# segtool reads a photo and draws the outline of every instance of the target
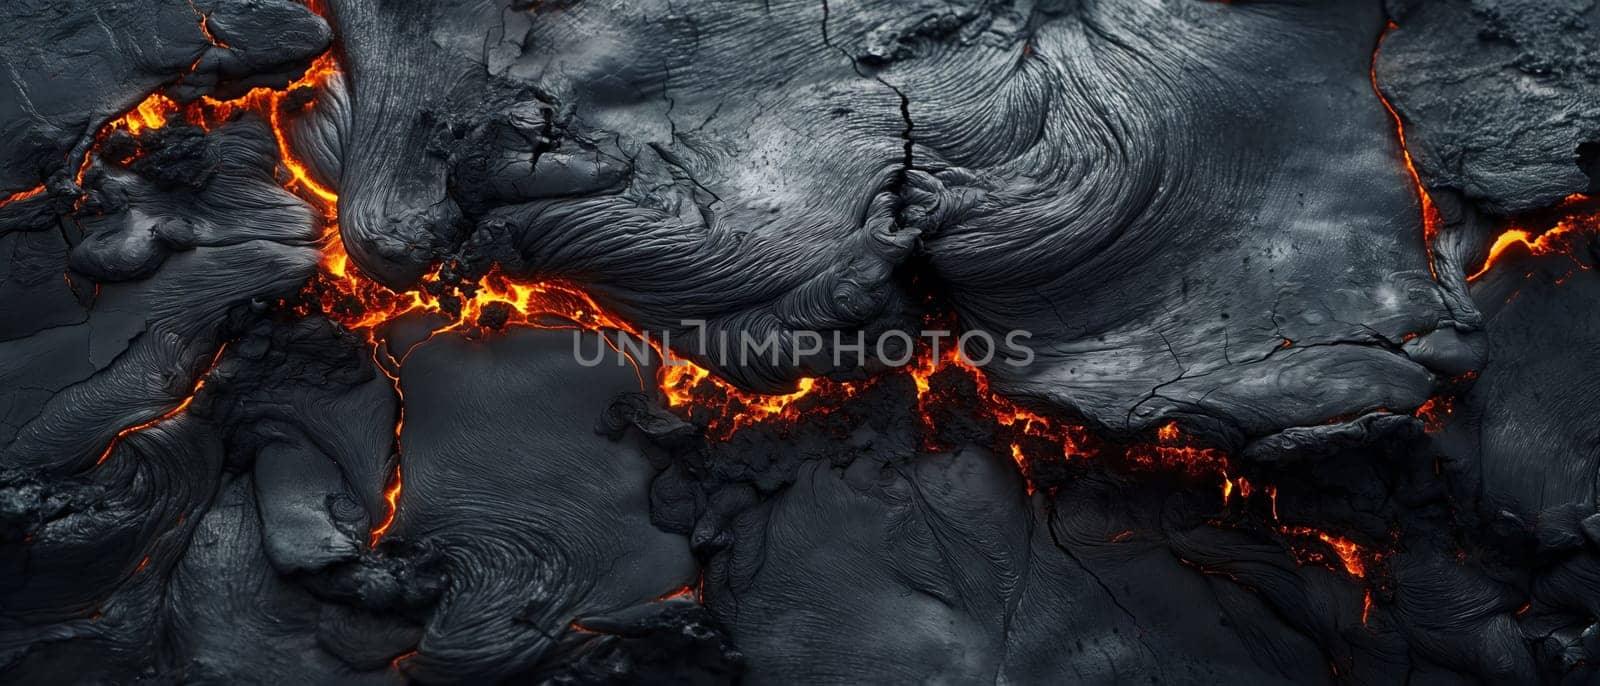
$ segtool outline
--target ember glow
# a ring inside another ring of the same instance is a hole
[[[212,32],[210,26],[210,16],[195,6],[192,0],[189,0],[188,4],[189,8],[199,19],[198,24],[202,33],[210,44],[215,47],[223,49],[232,49],[227,43],[218,39]],[[197,58],[196,62],[190,67],[191,71],[197,66],[200,58]]]
[[[136,136],[145,131],[163,128],[166,124],[169,116],[183,109],[179,104],[158,92],[148,96],[124,116],[111,122],[110,130],[121,128]],[[196,114],[201,114],[197,109]]]
[[[337,192],[318,182],[305,163],[299,160],[285,128],[285,98],[299,89],[322,89],[330,78],[339,78],[338,66],[330,50],[317,58],[300,77],[283,89],[256,88],[233,100],[205,98],[183,105],[158,92],[107,124],[97,136],[95,150],[112,131],[123,130],[135,136],[163,128],[176,119],[209,131],[242,112],[255,112],[270,125],[288,180],[284,186],[317,209],[324,220],[321,270],[303,292],[303,301],[350,330],[365,333],[376,351],[384,325],[406,315],[435,315],[435,332],[478,327],[496,329],[515,325],[637,332],[630,324],[609,313],[578,287],[556,281],[520,282],[493,270],[471,281],[447,281],[438,270],[424,277],[419,287],[398,293],[365,276],[350,258],[339,236]],[[925,346],[905,371],[914,383],[926,447],[938,449],[935,408],[942,404],[974,405],[978,414],[998,427],[1006,451],[1024,472],[1030,460],[1065,460],[1093,457],[1098,451],[1086,426],[1032,411],[993,391],[981,369],[969,363],[952,344],[934,355]],[[747,393],[695,363],[680,360],[660,367],[655,381],[669,407],[688,413],[703,422],[707,439],[724,440],[750,426],[802,422],[805,408],[827,409],[857,394],[860,384],[810,377],[798,379],[794,392],[774,395]],[[1212,474],[1221,477],[1224,501],[1231,497],[1236,483],[1228,478],[1226,455],[1219,449],[1190,445],[1174,422],[1159,428],[1155,442],[1127,447],[1125,461],[1138,468],[1173,468],[1192,475]],[[962,377],[977,388],[976,397],[945,397],[934,384],[936,373]],[[1408,152],[1403,157],[1422,201],[1430,246],[1437,227],[1437,212],[1417,177]],[[390,507],[386,521],[373,529],[373,544],[392,523],[401,487],[398,468],[384,496]],[[1384,102],[1396,124],[1403,152],[1404,130],[1397,113]],[[297,98],[312,108],[315,99]]]
[[[111,440],[95,462],[96,467],[107,461],[122,438],[130,434],[138,432],[167,420],[185,411],[192,403],[200,391],[204,388],[211,373],[220,361],[223,353],[226,349],[226,345],[222,345],[215,353],[210,363],[198,378],[189,394],[182,399],[175,407],[154,418],[120,430]]]
[[[929,346],[920,349],[913,364],[905,368],[915,384],[918,410],[925,447],[931,450],[949,449],[938,442],[938,413],[948,407],[973,407],[979,418],[994,423],[997,428],[998,451],[1002,445],[1026,476],[1028,460],[1067,460],[1093,456],[1088,429],[1083,425],[1058,418],[1049,417],[1022,406],[992,389],[982,369],[968,361],[953,344],[935,356]],[[965,392],[968,383],[976,392]]]
[[[1421,205],[1424,234],[1424,245],[1430,272],[1436,281],[1439,275],[1434,264],[1433,247],[1441,226],[1442,220],[1431,196],[1423,184],[1413,161],[1406,138],[1404,120],[1391,104],[1380,88],[1376,72],[1377,59],[1384,40],[1398,25],[1391,21],[1387,24],[1374,49],[1369,73],[1373,90],[1393,121],[1400,150],[1405,168]]]
[[[388,506],[386,518],[370,531],[369,547],[375,547],[384,535],[392,525],[398,513],[398,501],[402,488],[403,481],[400,468],[397,464],[389,486],[385,491],[384,498]]]
[[[931,346],[919,346],[911,363],[890,373],[909,376],[916,393],[916,410],[924,449],[932,451],[948,450],[953,446],[941,445],[937,435],[941,414],[961,407],[996,427],[997,450],[1009,455],[1025,473],[1029,459],[1065,461],[1094,455],[1088,428],[1080,424],[1033,411],[992,390],[981,368],[969,362],[954,347],[945,347],[935,357]],[[745,392],[698,365],[686,362],[673,366],[663,366],[658,373],[658,384],[669,406],[704,424],[706,438],[721,441],[746,428],[756,426],[772,429],[805,421],[811,414],[825,412],[855,396],[877,380],[846,382],[823,377],[799,379],[794,393],[766,396]]]
[[[39,195],[45,191],[45,185],[41,185],[11,194],[0,200],[0,208],[12,203],[28,199]]]
[[[1448,395],[1442,395],[1429,398],[1415,411],[1414,415],[1423,421],[1425,431],[1429,433],[1437,433],[1443,430],[1445,424],[1453,412],[1454,398]]]
[[[803,414],[797,402],[806,397],[822,398],[828,403],[840,402],[854,395],[858,389],[856,385],[824,378],[805,377],[798,380],[795,392],[785,394],[765,395],[746,392],[714,375],[708,370],[691,362],[678,360],[672,365],[662,365],[657,374],[657,383],[669,407],[688,412],[702,408],[708,411],[704,416],[706,437],[715,440],[725,440],[743,428],[771,421],[797,422]]]
[[[0,566],[15,572],[0,682],[273,681],[659,683],[1064,681],[1085,673],[1113,681],[1400,681],[1415,676],[1501,683],[1600,681],[1583,571],[1597,560],[1582,446],[1585,359],[1559,355],[1600,338],[1568,320],[1585,302],[1600,200],[1573,194],[1600,183],[1600,145],[1587,104],[1600,92],[1569,49],[1600,40],[1600,9],[1509,2],[1377,3],[1356,12],[1298,3],[1199,2],[1153,12],[1142,2],[982,4],[954,12],[908,2],[794,3],[770,12],[753,3],[378,2],[181,0],[175,3],[24,4],[11,14],[9,134],[0,200],[8,398],[0,432]]]
[[[302,314],[320,313],[351,330],[365,334],[374,352],[374,361],[400,392],[398,376],[377,358],[385,325],[403,316],[430,317],[434,331],[499,329],[508,326],[563,327],[638,333],[629,323],[611,314],[576,286],[556,281],[520,282],[495,270],[471,280],[447,280],[445,268],[425,276],[419,287],[398,293],[365,276],[343,247],[339,231],[338,193],[317,181],[307,165],[298,159],[285,128],[285,97],[297,89],[318,89],[340,74],[330,53],[322,55],[298,79],[283,90],[258,88],[227,102],[205,98],[184,106],[157,92],[105,127],[97,141],[119,129],[136,137],[178,121],[210,130],[242,112],[255,112],[270,125],[288,179],[284,186],[315,208],[323,220],[321,269],[301,293]],[[970,364],[952,344],[935,354],[924,345],[903,372],[913,381],[925,448],[939,449],[939,413],[961,406],[996,427],[997,450],[1005,451],[1027,478],[1030,465],[1091,458],[1101,453],[1086,425],[1028,409],[992,390],[981,368]],[[825,378],[800,378],[791,393],[768,395],[745,392],[700,365],[677,359],[659,367],[655,381],[667,405],[703,424],[705,438],[721,442],[750,427],[778,428],[806,421],[811,412],[825,412],[859,393],[868,382],[843,382]],[[1224,451],[1192,444],[1174,421],[1159,427],[1155,441],[1124,448],[1120,462],[1138,469],[1162,469],[1195,476],[1217,476],[1225,505],[1236,494],[1248,499],[1252,489],[1246,478],[1230,479]],[[401,466],[397,463],[383,495],[388,511],[369,533],[374,547],[394,523],[403,489]],[[119,437],[185,410],[190,399],[156,420],[125,430]],[[394,431],[397,452],[404,423],[403,395]],[[1268,487],[1275,517],[1277,491]],[[307,107],[315,107],[314,99],[298,98]],[[1425,207],[1433,211],[1424,192]]]
[[[210,131],[243,112],[255,112],[268,121],[278,144],[282,164],[292,175],[291,189],[306,191],[324,203],[336,202],[337,196],[313,180],[305,167],[293,156],[284,133],[281,119],[285,97],[303,89],[320,89],[328,78],[338,74],[336,59],[328,52],[317,57],[299,77],[281,89],[257,87],[236,98],[223,100],[205,96],[186,104],[177,102],[160,91],[152,93],[122,116],[108,121],[98,132],[90,153],[100,152],[107,136],[120,129],[136,137],[148,131],[162,129],[176,120]],[[82,184],[82,169],[78,182]]]
[[[1133,464],[1144,467],[1171,467],[1196,475],[1210,473],[1220,474],[1225,484],[1228,464],[1226,452],[1219,449],[1199,446],[1187,439],[1176,422],[1168,422],[1157,430],[1157,441],[1151,444],[1137,445],[1129,450],[1128,457]],[[1225,485],[1224,494],[1231,490],[1231,485]]]
[[[1306,526],[1282,526],[1277,529],[1281,534],[1294,538],[1316,540],[1321,546],[1315,544],[1290,546],[1296,560],[1302,564],[1319,564],[1341,569],[1353,577],[1365,579],[1371,565],[1382,559],[1382,554],[1371,551],[1348,539]],[[1333,557],[1327,556],[1326,551],[1332,551]],[[1335,559],[1338,563],[1337,568],[1332,563]]]
[[[1600,230],[1600,215],[1594,212],[1588,197],[1583,195],[1573,195],[1568,197],[1555,209],[1562,214],[1553,224],[1541,230],[1529,227],[1513,225],[1498,235],[1490,247],[1482,266],[1466,279],[1470,282],[1477,281],[1486,274],[1505,256],[1520,253],[1535,256],[1554,254],[1571,254],[1574,239],[1580,234],[1593,234]],[[1588,269],[1588,265],[1575,261],[1577,268]]]

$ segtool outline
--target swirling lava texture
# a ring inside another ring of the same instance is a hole
[[[40,683],[1592,683],[1600,673],[1600,482],[1596,234],[1600,212],[1600,8],[1580,0],[385,0],[12,0],[4,5],[0,122],[0,683]],[[970,341],[1027,331],[1025,362],[982,364]],[[767,355],[729,357],[708,341],[777,341]],[[943,341],[888,333],[952,331]]]

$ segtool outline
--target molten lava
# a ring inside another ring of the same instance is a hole
[[[36,196],[42,193],[46,190],[44,185],[41,185],[11,194],[0,200],[0,207]]]
[[[159,92],[151,94],[121,117],[109,121],[96,133],[93,144],[85,154],[75,176],[76,183],[81,187],[95,153],[99,152],[106,138],[116,131],[125,131],[136,138],[142,133],[163,128],[176,116],[182,116],[187,123],[209,130],[242,110],[265,112],[273,127],[285,165],[295,175],[291,185],[312,190],[317,196],[326,193],[306,176],[304,168],[294,162],[279,124],[279,106],[285,94],[297,88],[318,87],[327,76],[337,73],[331,55],[326,53],[314,61],[304,74],[283,91],[261,88],[256,88],[233,100],[221,101],[206,97],[184,106]],[[177,415],[188,408],[226,348],[226,343],[216,351],[211,364],[199,378],[192,392],[174,408],[151,420],[123,429],[116,434],[96,461],[96,465],[105,463],[123,436],[137,432]],[[42,191],[42,187],[8,197],[7,202],[28,197]],[[80,196],[77,203],[80,208],[85,196]]]
[[[1466,278],[1471,283],[1481,278],[1503,257],[1515,250],[1534,256],[1562,253],[1570,255],[1574,245],[1573,240],[1580,233],[1593,234],[1600,230],[1600,214],[1593,213],[1588,196],[1571,194],[1556,209],[1562,215],[1552,225],[1540,231],[1535,232],[1523,227],[1511,226],[1499,235],[1491,246],[1483,264],[1476,272]],[[1589,269],[1587,265],[1578,262],[1578,268]]]
[[[1352,577],[1366,579],[1370,564],[1374,564],[1383,557],[1381,553],[1370,551],[1348,539],[1306,526],[1280,526],[1278,532],[1287,536],[1315,540],[1321,543],[1325,550],[1320,550],[1313,546],[1291,546],[1291,553],[1300,564],[1321,564],[1333,568],[1332,561],[1337,560],[1340,567]],[[1325,553],[1329,549],[1334,554],[1331,558]]]
[[[916,410],[924,449],[935,451],[949,449],[938,438],[941,414],[960,408],[995,426],[996,450],[1009,455],[1025,473],[1030,460],[1066,460],[1093,455],[1088,427],[1027,409],[992,390],[981,368],[971,363],[954,346],[940,350],[936,357],[931,346],[919,346],[911,363],[894,372],[910,377],[916,391]],[[662,366],[656,380],[668,405],[704,425],[706,438],[723,442],[742,429],[754,426],[779,430],[822,414],[861,392],[879,379],[862,382],[836,381],[825,377],[799,379],[795,392],[778,395],[761,395],[744,392],[698,365],[686,362],[676,366]]]
[[[96,467],[103,464],[110,456],[122,438],[160,423],[181,413],[190,406],[199,392],[204,388],[211,373],[216,367],[226,348],[225,344],[219,347],[209,365],[201,374],[188,395],[176,406],[153,419],[122,429],[113,437],[95,463]]]
[[[1522,246],[1531,256],[1570,251],[1569,235],[1579,230],[1591,233],[1600,228],[1600,214],[1570,214],[1550,228],[1538,233],[1514,225],[1499,235],[1491,246],[1483,265],[1465,280],[1473,282],[1485,275],[1502,255],[1517,246]],[[1430,270],[1436,280],[1438,276],[1434,263],[1433,246],[1442,225],[1442,220],[1437,206],[1421,181],[1407,142],[1403,119],[1381,91],[1376,74],[1377,56],[1388,33],[1399,27],[1393,22],[1389,22],[1374,48],[1370,76],[1372,87],[1394,124],[1405,167],[1422,206],[1424,230],[1424,242]],[[1571,195],[1559,206],[1566,209],[1589,200],[1585,195]]]
[[[192,0],[189,0],[188,4],[189,8],[199,19],[199,27],[202,33],[211,45],[217,48],[224,49],[231,49],[231,46],[217,38],[212,32],[209,24],[210,20],[210,16],[195,6]],[[197,57],[196,61],[190,68],[191,72],[198,64],[199,58]]]
[[[770,421],[796,422],[804,415],[796,402],[807,397],[817,397],[831,403],[842,401],[856,394],[859,389],[855,384],[823,378],[806,377],[799,380],[795,391],[787,394],[765,395],[746,392],[715,376],[708,370],[690,362],[678,360],[672,365],[662,365],[657,374],[657,383],[669,407],[686,411],[699,409],[705,425],[705,435],[712,440],[726,440],[742,428]]]
[[[938,440],[938,415],[943,408],[973,405],[979,419],[994,423],[997,429],[998,451],[1003,444],[1026,475],[1029,460],[1069,459],[1093,456],[1095,450],[1090,447],[1090,436],[1087,427],[1064,419],[1048,417],[1020,405],[992,390],[982,368],[971,363],[957,346],[951,345],[935,356],[931,347],[920,348],[913,364],[906,368],[917,389],[917,407],[926,448],[930,450],[947,449]]]
[[[281,90],[259,87],[229,101],[205,97],[184,105],[161,93],[153,93],[124,115],[107,123],[99,132],[77,175],[80,186],[93,155],[113,132],[124,131],[135,138],[168,125],[175,120],[210,131],[243,112],[255,112],[269,124],[288,178],[285,187],[319,210],[325,222],[321,271],[306,288],[302,299],[317,311],[352,330],[365,332],[377,351],[377,329],[395,318],[412,313],[436,313],[444,316],[439,332],[467,325],[484,325],[497,318],[491,329],[511,324],[543,325],[549,316],[589,329],[611,328],[631,330],[624,322],[608,314],[579,289],[556,282],[517,284],[492,271],[473,282],[447,283],[437,274],[428,277],[419,289],[397,293],[365,277],[352,265],[338,234],[338,194],[315,180],[307,165],[297,158],[284,126],[289,102],[299,102],[305,109],[316,105],[312,98],[288,98],[302,89],[320,89],[339,73],[331,52],[318,56],[300,77]],[[371,532],[374,545],[393,522],[401,487],[398,468],[384,496],[390,507],[386,520]],[[150,426],[185,410],[194,395],[159,418],[120,431],[117,438]],[[9,202],[42,192],[42,188],[14,195]],[[210,34],[202,15],[202,26],[215,45],[224,45]],[[103,462],[117,443],[115,439],[99,460]],[[403,419],[403,407],[396,427],[397,441]],[[762,409],[773,407],[773,401],[757,404]]]
[[[1433,200],[1421,181],[1408,147],[1403,119],[1390,103],[1379,86],[1376,69],[1378,55],[1384,40],[1392,30],[1399,27],[1391,20],[1380,35],[1374,49],[1369,72],[1372,87],[1380,102],[1393,120],[1403,161],[1421,205],[1424,233],[1424,246],[1430,272],[1436,281],[1438,276],[1434,263],[1433,246],[1442,222],[1439,212]]]
[[[111,122],[109,131],[121,128],[136,136],[147,130],[154,130],[162,128],[166,125],[169,116],[184,109],[178,103],[158,92],[150,95],[122,117]]]
[[[1136,445],[1128,450],[1127,456],[1134,465],[1146,467],[1175,467],[1191,474],[1219,473],[1223,478],[1225,499],[1232,487],[1227,478],[1228,461],[1226,452],[1216,448],[1197,446],[1186,440],[1176,422],[1170,422],[1157,429],[1157,443]]]
[[[366,277],[352,261],[341,242],[337,192],[319,183],[296,155],[285,125],[289,106],[316,107],[314,99],[288,96],[303,89],[320,89],[339,72],[332,54],[324,54],[285,89],[256,88],[230,101],[205,97],[185,105],[157,92],[98,132],[91,155],[112,132],[124,131],[135,138],[179,120],[209,131],[242,112],[255,112],[269,124],[288,178],[284,186],[320,212],[323,232],[320,270],[301,292],[294,310],[303,315],[319,314],[367,337],[377,368],[393,382],[399,402],[394,432],[397,457],[406,416],[396,368],[403,358],[388,365],[379,359],[384,326],[402,316],[418,315],[440,331],[471,328],[492,330],[514,325],[617,330],[637,335],[635,327],[603,309],[579,287],[558,281],[519,282],[493,269],[482,275],[461,276],[458,264],[442,264],[415,289],[396,292]],[[916,391],[916,411],[925,448],[938,449],[941,418],[953,410],[964,411],[993,426],[994,449],[1014,460],[1033,491],[1034,470],[1051,462],[1067,462],[1106,454],[1135,469],[1162,469],[1189,477],[1220,478],[1223,504],[1265,493],[1270,500],[1272,520],[1277,520],[1277,489],[1230,476],[1226,452],[1192,443],[1174,421],[1157,428],[1154,442],[1129,445],[1116,452],[1098,443],[1083,424],[1061,416],[1048,416],[1024,407],[992,390],[984,373],[952,345],[936,353],[926,346],[898,373],[908,375]],[[855,396],[872,382],[846,382],[823,378],[802,378],[790,394],[764,395],[745,392],[699,365],[681,361],[660,366],[655,380],[668,406],[702,423],[706,438],[721,442],[750,427],[776,429],[810,420]],[[1279,526],[1278,533],[1303,542],[1289,547],[1297,562],[1336,565],[1355,578],[1365,578],[1370,565],[1381,557],[1344,538],[1304,526]],[[1405,165],[1421,201],[1430,270],[1439,216],[1410,159],[1401,118],[1378,91],[1396,127]],[[375,547],[396,521],[404,484],[400,458],[382,494],[388,512],[370,531],[369,545]],[[120,431],[99,459],[104,463],[119,439],[185,411],[207,381],[209,369],[182,402],[160,417]],[[699,589],[686,586],[661,598],[700,597]],[[3,202],[17,201],[45,191],[42,187],[12,195]],[[201,28],[215,45],[227,47],[213,36],[202,14]],[[1370,594],[1364,601],[1363,622],[1371,608]],[[88,154],[77,175],[81,186]],[[395,658],[396,667],[415,652]],[[1489,263],[1506,248],[1492,250]],[[1379,91],[1374,67],[1373,89]]]
[[[284,125],[288,106],[315,107],[314,98],[288,96],[304,89],[320,89],[339,72],[331,52],[319,56],[300,77],[283,89],[257,88],[229,101],[204,97],[185,105],[157,92],[99,131],[93,153],[111,132],[122,130],[135,137],[168,125],[176,119],[208,131],[240,113],[255,112],[269,123],[288,179],[285,187],[319,210],[324,221],[321,269],[300,295],[299,314],[319,313],[367,337],[376,352],[384,325],[406,314],[434,315],[435,332],[470,327],[496,329],[512,325],[577,327],[591,330],[614,329],[638,335],[634,327],[605,311],[579,287],[556,281],[521,283],[493,270],[474,279],[459,277],[457,265],[442,265],[415,289],[396,292],[366,277],[352,262],[339,237],[337,193],[319,183],[296,155]],[[1087,427],[1024,408],[991,390],[985,376],[952,345],[935,356],[925,348],[907,371],[915,384],[923,435],[929,448],[937,448],[936,411],[963,404],[997,426],[1001,444],[1025,471],[1029,460],[1068,459],[1092,455]],[[856,394],[862,385],[821,378],[800,378],[795,391],[774,396],[744,392],[695,363],[661,365],[656,381],[669,407],[693,413],[704,423],[707,438],[724,441],[743,428],[771,422],[798,423],[808,411],[823,410]],[[1217,450],[1182,445],[1175,424],[1161,430],[1159,444],[1130,452],[1134,462],[1145,466],[1178,466],[1190,472],[1213,468],[1225,474],[1225,462]],[[934,374],[947,374],[976,388],[975,395],[941,391]],[[387,522],[374,529],[374,543],[392,521],[401,486],[397,475],[385,496],[391,507]],[[202,14],[202,27],[215,45],[223,45],[211,33]],[[403,422],[403,407],[395,433]]]
[[[388,505],[388,511],[385,519],[370,531],[369,547],[375,547],[382,537],[392,525],[398,513],[398,499],[401,492],[403,482],[400,468],[397,464],[389,486],[385,491],[384,498]]]

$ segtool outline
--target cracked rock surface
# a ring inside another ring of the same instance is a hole
[[[0,518],[0,683],[1588,683],[1600,676],[1600,472],[1594,395],[1600,162],[1599,11],[1591,0],[698,0],[135,0],[14,1],[0,12]],[[728,342],[771,341],[755,357],[727,354]],[[976,335],[1025,344],[1002,351],[966,342]],[[948,329],[937,351],[919,333]]]

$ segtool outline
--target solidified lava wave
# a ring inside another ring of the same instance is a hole
[[[1495,3],[1003,3],[933,2],[476,3],[262,0],[144,0],[8,7],[0,199],[0,673],[0,683],[903,683],[1590,682],[1600,545],[1591,354],[1600,159],[1600,8]],[[1025,342],[1025,360],[997,359],[997,340]],[[752,361],[726,349],[763,341]]]

